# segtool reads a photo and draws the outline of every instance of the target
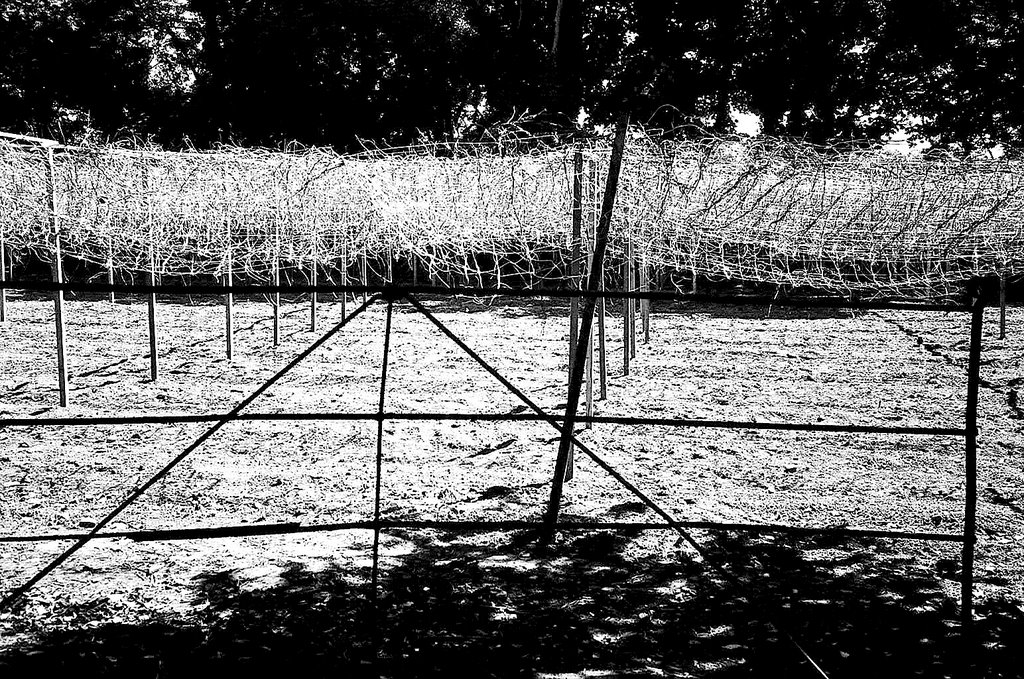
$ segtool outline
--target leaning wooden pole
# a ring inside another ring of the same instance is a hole
[[[52,273],[53,281],[58,284],[64,284],[60,227],[57,217],[55,164],[52,146],[46,148],[47,156],[47,171],[49,219],[49,225],[53,240],[53,250]],[[54,293],[56,342],[60,407],[68,407],[68,373],[66,360],[65,337],[65,319],[64,296],[63,290],[58,288]]]
[[[580,273],[582,214],[582,153],[578,148],[574,156],[573,169],[573,187],[571,213],[571,229],[570,268],[569,273],[570,285],[573,290],[580,290]],[[570,300],[569,349],[569,365],[572,366],[575,352],[578,341],[579,315],[580,299],[573,296]]]
[[[589,295],[583,306],[579,339],[580,344],[575,352],[562,429],[550,495],[542,533],[542,542],[547,543],[553,538],[559,512],[571,442],[575,426],[587,353],[586,346],[591,333],[598,293],[600,289],[600,276],[607,247],[612,215],[628,126],[628,116],[623,116],[619,122],[613,144],[601,214],[595,238],[595,248],[592,268],[588,277],[587,291]]]
[[[968,364],[967,399],[965,417],[965,505],[964,538],[962,553],[961,588],[961,619],[965,628],[973,622],[973,575],[976,534],[977,500],[977,430],[982,334],[984,311],[984,299],[979,296],[973,303]]]

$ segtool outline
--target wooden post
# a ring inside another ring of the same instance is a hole
[[[573,162],[573,187],[571,211],[572,221],[570,260],[570,285],[573,290],[580,290],[582,231],[582,188],[583,160],[582,151],[577,147]],[[568,354],[569,377],[568,384],[572,385],[572,370],[575,363],[575,354],[578,349],[578,340],[580,301],[579,297],[571,297],[570,304],[569,349]],[[565,474],[565,482],[572,481],[575,471],[575,447],[570,444]]]
[[[571,289],[580,290],[580,273],[582,210],[582,153],[578,148],[574,156],[573,169],[573,187],[571,213],[572,214],[569,281]],[[570,303],[569,345],[568,362],[571,369],[577,343],[579,320],[579,297],[571,297]]]
[[[64,276],[62,264],[61,235],[57,216],[56,193],[55,160],[52,147],[47,146],[47,167],[48,189],[49,223],[53,241],[52,277],[54,282],[60,284],[64,284]],[[56,342],[58,370],[58,379],[60,407],[67,407],[69,399],[68,388],[68,373],[66,360],[65,339],[65,318],[64,295],[62,289],[57,289],[54,294]]]
[[[275,244],[272,265],[272,282],[274,286],[280,286],[281,282],[280,272],[281,258],[281,237],[280,220],[275,222]],[[275,290],[272,294],[271,299],[273,318],[273,346],[276,347],[280,345],[280,309],[281,295],[279,290]]]
[[[148,324],[149,334],[151,379],[155,382],[158,378],[158,369],[159,361],[157,335],[156,312],[156,293],[154,291],[149,294],[148,305]],[[151,237],[149,259],[150,257],[149,278],[149,285],[156,286],[156,267],[155,244]]]
[[[630,360],[631,356],[630,347],[630,339],[632,332],[630,327],[632,300],[628,298],[623,298],[623,376],[629,376]],[[627,237],[624,246],[623,279],[623,291],[628,294],[631,290],[631,245]]]
[[[226,355],[228,360],[233,360],[233,294],[229,289],[224,297],[225,307]],[[228,221],[226,226],[227,240],[225,285],[230,288],[233,284],[233,257],[231,235],[230,221]]]
[[[999,334],[999,339],[1001,340],[1005,339],[1006,333],[1006,304],[1007,274],[1003,273],[1000,277],[999,284],[999,299],[1000,311]]]
[[[606,329],[606,301],[604,297],[600,297],[598,307],[598,338],[599,360],[600,392],[600,400],[607,400],[608,367],[607,354]],[[599,290],[603,292],[605,289],[603,270],[599,275],[600,277]]]
[[[114,262],[112,237],[108,237],[107,277],[108,284],[112,286],[114,283]],[[109,293],[109,302],[114,305],[115,302],[115,294],[112,289]]]
[[[642,325],[644,337],[643,342],[645,345],[650,343],[650,329],[651,303],[649,299],[643,299],[641,302]],[[642,292],[646,293],[650,291],[650,282],[649,269],[645,257],[642,262],[641,267],[641,288]]]
[[[589,339],[592,329],[600,276],[596,273],[602,269],[609,231],[629,119],[624,116],[619,122],[612,151],[600,222],[597,230],[593,268],[588,279],[587,291],[593,295],[586,298],[581,317],[580,342]],[[547,544],[553,537],[559,512],[571,442],[576,422],[586,355],[586,346],[578,346],[576,353],[561,432],[560,442],[541,539]]]
[[[346,225],[342,240],[341,251],[341,264],[340,268],[341,280],[341,285],[346,287],[349,283],[348,272],[349,261],[348,260],[348,229]],[[342,318],[347,317],[347,299],[348,293],[343,291],[341,300]]]
[[[316,286],[318,282],[317,251],[316,236],[315,230],[311,237],[311,249],[310,280],[312,286]],[[312,291],[310,299],[310,331],[315,332],[317,328],[317,308],[318,296],[316,291]]]
[[[361,256],[361,273],[360,271],[361,284],[364,288],[368,285],[368,265],[367,261],[368,257],[367,248],[368,246],[364,244]],[[362,293],[362,300],[365,305],[367,298],[367,291],[364,289]]]
[[[7,279],[6,268],[6,245],[5,236],[0,235],[0,283],[5,283]],[[0,322],[6,322],[6,287],[0,287]]]
[[[599,362],[600,400],[607,400],[608,364],[606,333],[606,325],[607,305],[606,300],[603,296],[598,299],[598,340]],[[597,223],[600,217],[598,203],[598,172],[597,163],[591,160],[590,165],[590,178],[592,201],[594,208],[591,215],[591,221],[593,229],[592,252],[596,252]],[[605,288],[605,274],[602,263],[602,269],[596,272],[598,279],[598,289],[603,292]],[[591,267],[595,267],[593,253],[591,259]]]
[[[630,320],[629,347],[630,358],[633,359],[636,355],[636,337],[637,331],[636,327],[637,309],[639,305],[639,300],[631,298],[628,302]],[[629,288],[631,292],[639,290],[638,281],[637,268],[634,258],[634,247],[631,239],[629,250],[630,250],[629,267],[630,275]]]
[[[595,344],[594,335],[591,331],[587,344],[586,373],[586,385],[587,389],[586,402],[586,414],[588,418],[594,416],[594,350]],[[586,268],[585,275],[589,281],[594,268],[594,256],[595,252],[594,243],[596,232],[592,220],[588,219],[584,241]],[[583,163],[582,154],[580,154],[580,173],[581,181],[586,176],[583,172]],[[585,424],[587,429],[593,429],[593,423],[589,421]],[[600,290],[600,283],[601,275],[597,276],[599,281],[598,287]]]
[[[586,370],[587,395],[586,398],[586,414],[588,418],[594,416],[594,368],[593,364],[594,344],[593,332],[592,332],[587,345]],[[585,424],[587,429],[593,428],[593,423],[589,421]]]
[[[157,282],[156,250],[156,241],[155,226],[152,212],[152,204],[148,197],[149,189],[149,180],[148,167],[144,165],[145,172],[143,179],[147,195],[146,212],[147,210],[149,269],[148,280],[150,286],[155,286]],[[156,310],[156,291],[151,291],[148,297],[148,323],[150,354],[150,366],[151,380],[155,382],[158,378],[159,368],[159,359],[157,335]],[[113,277],[112,272],[113,268],[112,243],[111,239],[110,275],[111,283]],[[113,303],[113,293],[111,293],[111,303]]]
[[[965,504],[964,541],[962,551],[961,596],[961,619],[965,629],[973,623],[973,570],[976,533],[977,492],[977,424],[983,317],[984,319],[984,300],[980,297],[974,301],[972,313],[968,367],[967,396],[965,419]]]

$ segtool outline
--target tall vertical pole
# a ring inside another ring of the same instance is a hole
[[[114,283],[114,264],[113,241],[112,237],[108,237],[107,277],[107,282],[112,286]],[[109,302],[114,305],[115,302],[115,294],[112,289],[109,294]]]
[[[644,337],[643,342],[645,345],[650,343],[651,300],[646,298],[641,301],[642,324]],[[650,270],[645,256],[642,261],[641,266],[641,288],[644,293],[650,292]]]
[[[598,301],[598,340],[599,362],[600,400],[607,400],[608,367],[606,333],[606,322],[607,308],[606,299],[602,296]],[[591,220],[594,233],[592,247],[596,251],[597,223],[600,217],[598,209],[598,174],[597,163],[591,160],[590,180],[594,209],[591,216]],[[603,264],[601,270],[595,272],[599,279],[598,288],[602,293],[605,289],[605,278]],[[590,265],[594,267],[593,254]]]
[[[636,323],[639,300],[632,298],[628,300],[629,318],[630,318],[629,325],[630,330],[629,335],[629,353],[632,360],[636,355],[636,336],[637,332]],[[638,282],[638,268],[634,260],[635,252],[633,243],[631,238],[629,248],[630,253],[629,260],[629,265],[630,277],[629,288],[631,292],[637,291],[639,287]]]
[[[272,282],[274,286],[280,286],[281,282],[280,270],[281,268],[281,231],[280,210],[278,216],[275,222],[274,251],[272,265]],[[272,294],[271,299],[273,318],[273,327],[272,332],[273,346],[277,347],[280,343],[280,311],[281,297],[280,290],[275,290]]]
[[[156,307],[156,291],[151,291],[148,298],[148,323],[150,350],[150,366],[151,378],[154,382],[158,379],[159,361],[157,334]],[[150,286],[156,286],[156,267],[155,244],[151,239],[149,250],[149,271],[148,278]]]
[[[965,420],[965,505],[964,538],[962,557],[961,600],[961,618],[965,628],[972,623],[973,597],[973,574],[976,537],[977,489],[977,428],[983,319],[984,315],[984,300],[979,297],[973,303],[968,365],[967,398]]]
[[[0,283],[5,283],[7,279],[6,266],[6,243],[5,236],[0,233]],[[0,322],[6,322],[6,287],[0,286]]]
[[[581,229],[582,225],[582,153],[578,148],[574,154],[573,169],[572,196],[571,213],[572,217],[571,228],[571,236],[569,282],[571,289],[580,290]],[[572,365],[577,342],[579,322],[579,305],[580,301],[578,297],[571,297],[570,302],[569,348],[569,365]]]
[[[587,387],[586,402],[586,416],[591,419],[594,415],[594,338],[592,332],[587,343],[586,370],[586,383]],[[593,428],[593,423],[589,420],[586,424],[587,429]]]
[[[62,262],[61,237],[60,228],[57,217],[55,163],[52,145],[46,148],[47,158],[48,201],[50,230],[53,238],[53,250],[52,273],[53,281],[58,284],[64,284],[64,276]],[[64,295],[63,290],[57,289],[54,294],[56,342],[58,369],[58,379],[60,407],[68,407],[68,373],[66,360],[65,339],[65,318]]]
[[[148,231],[149,251],[149,267],[148,280],[150,286],[155,286],[157,282],[156,233],[156,227],[153,217],[153,211],[149,191],[149,177],[148,166],[143,165],[145,174],[143,175],[145,192]],[[148,297],[148,324],[150,351],[150,368],[151,378],[154,382],[158,379],[159,367],[156,309],[157,297],[155,291],[151,291]]]
[[[583,158],[582,151],[577,147],[573,160],[573,171],[571,217],[570,285],[573,290],[581,289],[582,223],[582,190]],[[572,384],[572,368],[575,363],[575,354],[578,348],[579,341],[578,337],[580,308],[580,299],[573,296],[570,300],[570,315],[568,363],[569,367],[569,384]],[[571,481],[575,471],[575,449],[570,443],[564,481]]]
[[[592,331],[587,341],[586,374],[586,415],[589,419],[594,416],[594,359],[595,339]],[[585,275],[588,280],[594,267],[594,243],[595,231],[592,221],[588,219],[585,231],[584,244],[586,267]],[[593,422],[589,421],[585,424],[587,429],[593,428]],[[582,157],[580,159],[581,179],[585,176],[582,171]],[[595,305],[595,313],[598,310]]]
[[[341,285],[346,287],[349,283],[348,270],[349,263],[348,254],[348,226],[346,221],[342,235],[341,254],[341,264],[340,268],[341,280]],[[347,291],[343,291],[341,300],[342,310],[342,317],[347,317],[346,306],[347,308]]]
[[[366,303],[367,295],[365,288],[368,284],[368,254],[367,250],[368,246],[365,242],[361,254],[361,270],[360,274],[361,284],[364,288],[362,295],[362,299],[364,304]]]
[[[1007,274],[1003,273],[1000,277],[999,284],[999,300],[1000,310],[999,333],[999,339],[1001,340],[1005,339],[1006,333],[1006,300],[1007,278]]]
[[[547,510],[545,515],[542,542],[548,542],[553,538],[559,512],[571,442],[576,422],[586,356],[586,348],[583,342],[589,339],[592,328],[600,277],[598,273],[602,270],[607,244],[629,119],[624,115],[618,125],[613,145],[601,215],[595,240],[594,262],[588,280],[587,291],[592,294],[586,298],[581,317],[580,338],[581,346],[577,347],[572,373],[572,382],[569,387],[558,452]]]
[[[225,285],[229,288],[224,297],[225,307],[226,356],[228,360],[233,360],[233,294],[230,289],[233,285],[233,257],[231,237],[231,230],[230,219],[226,223],[226,254],[225,258],[226,264]]]
[[[372,586],[374,602],[376,602],[376,592],[378,583],[380,534],[381,530],[380,526],[382,513],[382,506],[381,502],[383,461],[384,418],[387,390],[387,377],[392,326],[393,308],[394,300],[389,298],[386,313],[385,330],[377,418],[377,427],[375,464],[374,520],[374,536],[372,558]]]
[[[627,297],[623,297],[623,376],[629,376],[630,362],[631,355],[630,348],[630,338],[632,334],[630,326],[632,300]],[[632,278],[631,267],[631,244],[627,234],[624,246],[623,279],[623,291],[627,294],[631,292],[631,282]]]
[[[317,260],[318,254],[316,229],[314,229],[311,235],[311,250],[310,277],[311,285],[315,287],[318,283],[318,271]],[[318,296],[315,290],[311,293],[310,302],[310,331],[316,332],[317,327],[317,308]]]

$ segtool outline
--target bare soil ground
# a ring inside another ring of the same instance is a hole
[[[9,677],[69,670],[81,676],[181,676],[261,670],[320,677],[345,672],[359,676],[817,676],[790,636],[831,676],[1024,676],[1024,420],[1016,399],[1024,379],[1024,312],[1011,307],[1008,339],[998,340],[994,311],[985,324],[980,427],[977,621],[969,634],[957,625],[960,547],[954,542],[791,537],[694,530],[704,560],[672,531],[564,533],[544,552],[528,532],[389,531],[381,537],[381,583],[369,587],[373,532],[360,530],[184,541],[93,540],[0,617],[0,667]],[[597,403],[597,414],[880,425],[963,427],[969,318],[961,314],[819,311],[690,304],[656,311],[650,344],[639,341],[630,376],[622,376],[621,320],[609,318],[609,398]],[[580,434],[606,461],[678,519],[958,533],[963,527],[964,458],[961,438],[599,425]],[[52,303],[15,297],[0,328],[0,416],[199,414],[229,411],[320,334],[308,331],[308,305],[286,304],[282,344],[272,347],[268,304],[249,300],[236,305],[235,357],[225,360],[222,307],[212,304],[160,303],[161,376],[150,382],[145,305],[138,302],[68,301],[70,408],[57,408]],[[226,425],[121,514],[103,532],[296,522],[304,526],[373,519],[377,423],[372,421],[243,421]],[[384,519],[539,519],[548,495],[558,435],[547,423],[394,420],[385,425],[381,509]],[[84,533],[211,426],[210,424],[0,428],[0,537]],[[427,302],[454,332],[545,408],[555,413],[565,404],[568,324],[565,305],[497,301]],[[523,405],[413,309],[397,306],[387,376],[386,411],[514,413]],[[375,412],[378,403],[385,314],[381,304],[363,314],[250,406],[246,412]],[[657,516],[590,460],[578,455],[576,478],[566,486],[563,519],[657,521]],[[74,542],[66,540],[0,542],[0,587],[17,588]],[[339,302],[320,305],[321,333],[342,318]]]

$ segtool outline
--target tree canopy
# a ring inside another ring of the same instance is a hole
[[[502,121],[521,120],[540,128],[573,129],[607,123],[626,110],[638,121],[666,128],[692,124],[723,132],[733,131],[736,111],[758,115],[765,133],[822,142],[842,138],[881,138],[899,129],[937,145],[964,148],[1021,141],[1024,107],[1024,7],[1010,0],[834,0],[719,0],[713,3],[557,0],[9,0],[0,3],[0,129],[73,140],[90,133],[109,140],[132,135],[171,145],[226,142],[275,147],[289,141],[349,149],[360,139],[392,144],[473,136]]]

